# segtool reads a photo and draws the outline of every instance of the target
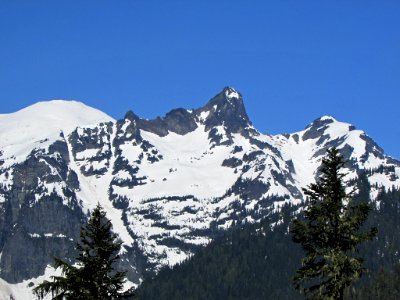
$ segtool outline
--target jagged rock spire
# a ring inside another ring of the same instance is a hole
[[[169,131],[181,134],[186,134],[196,129],[197,125],[196,121],[205,124],[207,132],[217,126],[224,126],[229,133],[242,133],[253,126],[246,112],[241,94],[231,87],[226,87],[214,97],[204,106],[193,111],[189,111],[182,108],[172,110],[163,117],[159,117],[153,120],[144,120],[131,111],[128,111],[123,120],[135,121],[137,127],[157,134],[161,136],[167,135]]]
[[[195,112],[202,120],[206,126],[206,131],[216,126],[225,126],[230,132],[235,133],[242,132],[246,128],[252,126],[251,122],[246,112],[241,94],[231,87],[225,87],[221,92],[214,97],[203,107],[196,110]]]

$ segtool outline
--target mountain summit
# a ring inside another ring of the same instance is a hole
[[[222,91],[213,98],[203,107],[196,110],[195,112],[206,126],[206,130],[219,126],[223,126],[228,129],[232,133],[240,133],[249,128],[253,126],[252,125],[246,112],[241,94],[239,93],[231,87],[225,87]]]
[[[0,115],[0,147],[2,151],[1,157],[5,163],[15,164],[17,162],[23,161],[34,147],[41,148],[57,139],[60,134],[68,135],[79,126],[95,125],[104,122],[112,122],[115,120],[99,110],[92,108],[80,102],[63,100],[54,100],[50,101],[42,101],[25,108],[14,113]]]
[[[187,258],[215,237],[219,230],[249,222],[257,222],[287,203],[300,204],[305,199],[301,188],[315,180],[322,159],[328,148],[336,147],[348,162],[346,166],[348,181],[353,182],[363,175],[371,186],[370,196],[374,200],[382,188],[400,187],[400,162],[384,155],[383,150],[362,131],[349,124],[325,116],[314,121],[302,131],[285,135],[264,135],[255,130],[246,113],[241,94],[227,86],[203,107],[195,110],[175,109],[163,116],[152,120],[143,119],[129,111],[123,119],[116,121],[104,114],[79,103],[53,102],[39,104],[21,112],[0,116],[0,277],[12,284],[29,283],[39,276],[47,277],[55,273],[51,266],[53,256],[74,258],[74,243],[79,237],[79,230],[91,210],[100,202],[113,224],[114,231],[122,238],[122,267],[127,270],[131,284],[139,284],[145,272],[157,272],[163,265],[173,265]],[[31,135],[12,140],[13,136],[25,131],[40,132],[40,136]]]
[[[205,125],[205,130],[208,131],[219,126],[230,133],[242,133],[247,130],[252,129],[252,125],[246,112],[241,94],[230,87],[225,87],[221,92],[214,97],[204,106],[193,111],[180,108],[171,110],[163,117],[158,117],[152,120],[142,119],[131,111],[125,115],[125,119],[135,121],[138,128],[155,133],[160,136],[165,136],[170,132],[174,132],[181,135],[184,135],[195,130],[200,125]]]

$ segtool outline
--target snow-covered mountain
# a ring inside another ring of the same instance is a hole
[[[172,110],[163,117],[152,120],[142,119],[130,111],[120,120],[116,121],[105,114],[78,102],[64,101],[42,102],[15,113],[0,116],[0,277],[10,283],[29,282],[30,278],[41,276],[52,262],[52,256],[73,257],[75,243],[78,238],[81,225],[98,202],[104,207],[123,243],[122,267],[128,270],[129,279],[136,284],[140,282],[144,271],[158,270],[162,265],[178,263],[211,240],[219,229],[246,222],[255,222],[284,203],[299,203],[304,197],[301,188],[314,181],[319,166],[327,148],[336,146],[348,160],[348,179],[354,179],[365,173],[371,184],[371,197],[375,197],[380,188],[400,187],[400,162],[385,155],[382,149],[362,131],[327,116],[315,120],[302,131],[293,134],[275,135],[262,134],[254,128],[246,113],[241,94],[228,86],[201,108],[192,110],[180,109]]]

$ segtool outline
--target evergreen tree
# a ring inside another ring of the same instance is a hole
[[[304,212],[304,220],[295,219],[291,230],[294,242],[300,243],[306,254],[302,261],[302,267],[298,269],[294,279],[295,287],[305,294],[310,299],[343,299],[344,289],[358,279],[365,270],[362,265],[362,258],[358,256],[358,247],[362,242],[372,239],[376,232],[375,227],[363,232],[359,229],[367,219],[370,208],[367,203],[354,203],[352,200],[353,192],[347,193],[343,178],[346,174],[340,173],[345,163],[336,148],[329,150],[327,156],[323,159],[320,171],[321,175],[318,182],[310,185],[304,191],[308,199],[308,205]]]
[[[125,272],[118,272],[114,270],[113,265],[119,258],[119,253],[122,243],[118,238],[117,234],[112,232],[112,225],[99,203],[92,213],[91,217],[86,225],[81,229],[80,240],[76,247],[78,251],[77,262],[76,266],[71,265],[61,259],[55,258],[55,268],[61,268],[63,276],[53,276],[51,281],[44,281],[33,290],[39,299],[43,299],[47,294],[51,293],[53,299],[69,299],[102,300],[117,299],[122,295],[121,291],[125,279]]]

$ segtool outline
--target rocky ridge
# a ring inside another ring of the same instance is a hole
[[[42,132],[34,139],[15,141],[4,141],[4,137],[13,136],[18,113],[7,115],[7,120],[0,118],[0,132],[3,140],[0,144],[0,252],[0,277],[10,283],[22,282],[41,275],[52,262],[52,256],[73,257],[75,241],[79,238],[79,228],[98,201],[104,207],[123,243],[122,266],[128,270],[129,280],[137,285],[145,272],[157,270],[164,265],[178,263],[209,242],[218,230],[246,222],[256,222],[272,211],[277,211],[283,203],[300,203],[304,196],[301,189],[315,179],[322,158],[329,147],[337,147],[348,161],[348,179],[355,179],[365,172],[371,185],[371,196],[375,197],[381,188],[400,187],[400,162],[384,154],[383,150],[362,131],[349,124],[340,122],[329,116],[318,118],[300,132],[275,136],[258,133],[247,116],[241,94],[228,86],[201,108],[193,110],[175,109],[160,118],[145,120],[129,111],[123,119],[117,121],[93,109],[83,106],[86,115],[67,128],[56,128],[46,134],[46,123],[43,119]],[[61,109],[51,109],[48,115],[58,115],[62,125],[64,112],[79,104],[64,102]],[[41,103],[43,111],[54,106],[53,102]]]

